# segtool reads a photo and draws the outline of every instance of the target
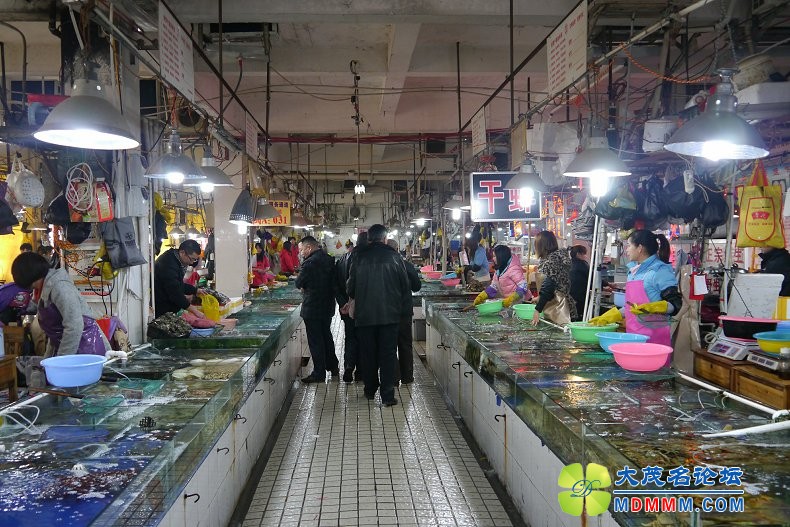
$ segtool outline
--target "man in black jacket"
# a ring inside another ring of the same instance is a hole
[[[761,269],[763,273],[781,274],[785,276],[781,286],[779,296],[790,296],[790,254],[786,248],[781,249],[769,247],[766,247],[761,249],[760,259],[761,257]]]
[[[335,312],[333,283],[334,259],[322,250],[317,240],[311,236],[306,236],[299,242],[299,254],[304,260],[294,285],[303,292],[303,300],[300,315],[304,319],[309,348],[313,361],[313,372],[301,380],[305,383],[322,382],[326,381],[326,371],[330,372],[335,379],[339,377],[339,365],[331,332],[331,320]]]
[[[346,289],[346,285],[354,252],[367,245],[367,231],[358,235],[356,248],[351,244],[348,251],[337,260],[335,268],[335,298],[340,310],[341,318],[344,324],[344,366],[343,381],[350,384],[355,380],[359,381],[362,377],[359,365],[359,343],[355,331],[355,323],[349,314],[349,299]]]
[[[347,288],[348,296],[355,300],[354,316],[356,333],[361,345],[360,356],[365,384],[364,391],[366,397],[372,400],[380,386],[382,403],[386,406],[393,406],[398,402],[395,396],[395,378],[397,337],[401,318],[406,309],[411,309],[411,292],[408,277],[400,255],[385,243],[386,227],[377,223],[368,230],[368,246],[354,253]]]
[[[201,250],[200,245],[194,240],[187,240],[182,242],[178,249],[170,249],[157,258],[154,265],[154,280],[155,314],[157,318],[166,313],[171,312],[175,313],[182,309],[187,309],[200,318],[204,318],[203,313],[195,306],[190,306],[190,300],[186,295],[193,295],[197,292],[195,288],[183,282],[186,266],[195,266],[199,261]]]
[[[396,382],[400,382],[403,384],[411,384],[414,380],[413,363],[413,334],[412,330],[413,310],[410,302],[408,309],[404,308],[400,322],[397,342],[398,358],[399,367],[396,371]],[[403,260],[407,274],[411,291],[416,292],[421,289],[421,281],[417,269],[409,262]],[[387,244],[397,252],[399,247],[397,241],[393,239],[388,239]]]

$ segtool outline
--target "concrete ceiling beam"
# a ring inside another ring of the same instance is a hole
[[[489,2],[481,0],[458,0],[451,2],[444,0],[425,0],[418,2],[407,0],[310,0],[295,2],[291,0],[269,0],[265,2],[253,2],[238,0],[225,0],[223,7],[223,21],[227,23],[255,20],[277,23],[307,23],[311,22],[374,23],[396,24],[445,23],[450,19],[455,23],[508,26],[509,20],[509,2]],[[517,25],[555,25],[577,4],[576,0],[557,0],[549,2],[537,0],[516,0],[514,7],[514,20]],[[170,5],[182,21],[189,23],[213,22],[217,20],[217,4],[215,0],[171,0]]]
[[[412,50],[409,66],[404,70],[390,68],[388,59],[390,52],[386,46],[372,46],[362,50],[355,48],[327,48],[286,45],[274,48],[272,55],[272,67],[285,76],[329,76],[336,75],[345,79],[343,84],[350,84],[348,65],[350,60],[358,60],[362,84],[390,87],[401,85],[393,83],[370,82],[372,76],[392,76],[393,81],[398,74],[409,77],[420,76],[456,76],[455,44],[416,45]],[[462,46],[462,76],[491,73],[500,80],[509,70],[508,54],[505,49],[493,47]],[[265,60],[262,55],[252,55],[248,58],[241,54],[244,59],[244,77],[249,78],[265,75]],[[545,53],[541,53],[521,71],[546,72]],[[531,48],[528,43],[521,42],[515,49],[515,57],[525,57]],[[236,69],[236,58],[226,57],[225,65],[227,72]],[[196,61],[195,66],[197,70],[205,70],[206,66]],[[278,81],[278,75],[272,71],[273,83]]]
[[[413,54],[417,46],[421,25],[417,24],[400,24],[394,26],[390,38],[388,54],[388,72],[382,83],[383,89],[404,87],[411,63]],[[379,113],[387,119],[394,120],[401,95],[401,91],[394,93],[383,93],[379,102]]]

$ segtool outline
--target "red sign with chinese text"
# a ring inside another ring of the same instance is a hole
[[[473,222],[486,222],[528,220],[536,220],[541,218],[540,204],[542,195],[537,191],[526,192],[520,189],[508,189],[504,187],[518,172],[474,172],[470,176],[471,217]]]

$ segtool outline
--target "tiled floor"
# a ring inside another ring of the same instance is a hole
[[[433,383],[433,379],[419,360],[415,360],[415,384],[397,388],[398,406],[383,408],[379,396],[372,402],[364,398],[362,383],[333,382],[300,386],[256,490],[242,526],[407,525],[511,526],[511,522]],[[342,352],[342,327],[336,318],[333,328],[340,356]]]

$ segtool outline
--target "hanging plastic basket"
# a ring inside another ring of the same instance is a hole
[[[9,175],[9,189],[13,194],[15,202],[22,206],[29,207],[40,207],[44,204],[45,191],[41,181],[29,170],[24,165],[19,157],[14,159],[12,172]]]

